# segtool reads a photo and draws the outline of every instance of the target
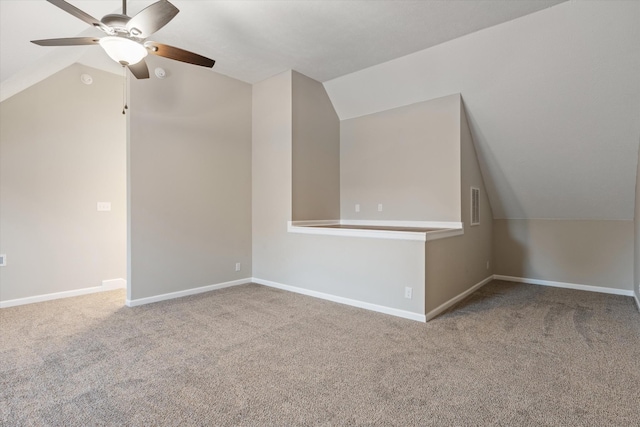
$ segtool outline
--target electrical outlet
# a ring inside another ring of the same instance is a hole
[[[383,210],[383,206],[380,202],[380,204],[378,204],[378,212],[382,212]]]
[[[490,263],[488,260],[486,263],[486,269],[488,270],[490,267]]]
[[[360,204],[355,204],[355,212],[360,212]]]
[[[412,288],[410,287],[405,287],[405,290],[404,297],[408,299],[412,299]]]
[[[7,259],[6,254],[0,254],[0,266],[6,266],[7,264]]]
[[[235,271],[237,272],[241,271],[241,263],[239,262],[235,264]]]

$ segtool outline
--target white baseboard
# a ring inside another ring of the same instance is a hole
[[[121,278],[117,278],[119,279],[102,280],[102,288],[105,290],[126,289],[126,280]]]
[[[501,275],[495,275],[492,277],[496,280],[501,280],[522,283],[546,286],[595,292],[628,296],[634,296],[633,290],[629,290],[595,286],[562,282],[517,277]]]
[[[125,303],[128,307],[133,307],[156,302],[188,296],[234,286],[251,283],[252,278],[247,278],[226,282],[194,288],[148,297],[135,299],[131,300],[127,299]]]
[[[253,283],[301,294],[360,308],[408,319],[422,322],[426,321],[425,315],[421,314],[393,308],[365,302],[320,292],[283,284],[276,282],[260,279],[255,277],[251,279]]]
[[[634,295],[634,298],[638,309],[640,312],[640,300],[637,298],[639,297]]]
[[[426,314],[426,321],[430,320],[437,316],[452,306],[465,298],[469,295],[494,279],[494,275],[491,275],[481,281],[462,293],[446,302],[437,307]]]
[[[102,286],[93,287],[59,292],[39,295],[11,300],[0,301],[0,308],[4,308],[47,301],[84,295],[101,292],[124,288],[126,288],[126,279],[112,279],[102,281]]]

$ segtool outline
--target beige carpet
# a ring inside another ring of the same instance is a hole
[[[187,425],[271,425],[532,426],[640,426],[640,317],[632,298],[494,281],[439,318],[423,324],[256,285],[246,285],[135,308],[123,307],[124,293],[117,291],[0,310],[0,426]]]

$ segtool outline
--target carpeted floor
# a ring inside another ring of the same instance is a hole
[[[0,426],[189,425],[264,425],[539,426],[640,426],[640,316],[632,298],[495,281],[478,291],[452,310],[424,324],[256,285],[245,285],[134,308],[123,307],[124,292],[117,291],[0,310]]]

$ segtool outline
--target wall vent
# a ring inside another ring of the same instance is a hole
[[[470,211],[471,217],[471,225],[480,225],[480,211],[479,200],[480,192],[479,188],[471,187],[471,213]]]

